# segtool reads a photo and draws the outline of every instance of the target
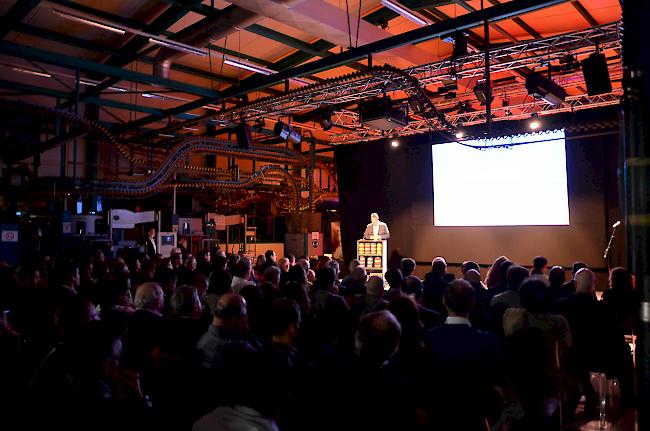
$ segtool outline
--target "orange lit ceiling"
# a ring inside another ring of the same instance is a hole
[[[2,45],[0,56],[2,97],[47,106],[73,106],[78,87],[80,102],[100,105],[100,120],[128,139],[138,130],[162,140],[206,133],[207,125],[203,122],[156,136],[155,130],[167,131],[170,124],[186,121],[264,97],[280,97],[288,90],[301,88],[306,82],[290,80],[282,84],[250,92],[245,99],[220,99],[219,92],[239,85],[245,87],[259,74],[223,63],[225,59],[250,63],[275,71],[282,71],[345,51],[351,46],[359,46],[421,27],[384,7],[379,0],[344,1],[340,0],[233,0],[233,4],[223,1],[167,0],[163,1],[113,0],[9,0],[0,2]],[[618,0],[573,0],[490,24],[489,32],[491,49],[588,29],[616,22],[622,14]],[[558,53],[545,59],[538,51],[534,64],[493,72],[491,78],[494,89],[494,107],[511,106],[510,114],[525,115],[530,101],[523,86],[525,73],[534,69],[546,70],[549,62],[559,68]],[[154,74],[153,64],[162,49],[160,44],[150,42],[148,35],[174,39],[190,26],[206,27],[209,20],[220,21],[219,33],[187,44],[207,51],[204,56],[175,51],[165,81],[146,79]],[[387,64],[402,69],[439,62],[450,57],[453,45],[435,38],[415,45],[404,45],[372,56],[373,65]],[[509,2],[502,0],[402,0],[403,4],[416,11],[430,23],[437,23]],[[472,90],[483,77],[480,73],[471,77],[457,76],[457,88],[453,96],[441,97],[441,83],[422,81],[422,86],[435,105],[449,116],[458,115],[456,108],[464,104],[474,110],[482,109]],[[326,132],[314,121],[302,124],[323,143],[339,143],[355,139],[354,103],[338,107],[334,128]],[[554,72],[554,77],[575,100],[587,92],[579,69]],[[312,84],[355,72],[368,64],[366,59],[303,76]],[[615,94],[620,91],[621,50],[613,43],[604,48]],[[467,29],[469,54],[483,51],[485,34],[483,24]],[[271,131],[276,118],[287,118],[280,111],[266,117],[262,111],[257,117],[265,119],[263,130],[255,135],[257,139],[275,142]],[[122,34],[90,24],[87,20],[98,20],[138,31],[139,35],[127,30]],[[246,12],[247,19],[240,22],[219,15]],[[582,60],[593,48],[575,52],[575,60]],[[191,102],[210,99],[206,103],[184,109]],[[405,92],[395,91],[392,98],[405,98]],[[86,21],[70,19],[70,14],[83,17]],[[56,10],[67,13],[68,17],[57,14]],[[570,43],[565,52],[573,52]]]

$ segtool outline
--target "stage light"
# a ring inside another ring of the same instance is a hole
[[[559,105],[563,103],[567,95],[566,90],[549,78],[547,78],[536,72],[532,72],[527,75],[525,84],[528,94],[536,98],[545,100],[548,103],[554,106]]]
[[[300,144],[302,141],[302,135],[294,130],[292,127],[286,124],[279,120],[274,127],[274,132],[277,136],[286,141],[296,144]]]
[[[395,148],[399,147],[400,143],[397,134],[394,134],[391,141],[391,145],[394,149]]]
[[[249,149],[252,142],[251,129],[247,122],[241,122],[234,127],[236,138],[237,143],[239,148],[244,149]]]
[[[461,139],[465,137],[465,134],[462,129],[458,128],[454,130],[454,137],[455,135],[456,139]]]
[[[400,15],[421,26],[425,26],[431,23],[425,18],[425,17],[403,5],[393,0],[382,0],[381,4],[396,13]]]
[[[318,113],[318,122],[325,131],[329,130],[333,127],[333,123],[332,119],[333,109],[327,106],[319,108]]]
[[[540,128],[541,126],[541,122],[537,113],[533,113],[530,117],[529,124],[529,128],[532,130],[536,130]]]

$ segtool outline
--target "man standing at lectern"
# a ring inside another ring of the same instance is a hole
[[[364,234],[363,238],[369,240],[385,240],[390,238],[390,234],[386,223],[379,221],[379,217],[377,213],[371,213],[371,223],[367,225]]]

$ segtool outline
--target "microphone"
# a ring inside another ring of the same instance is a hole
[[[619,225],[620,227],[621,221],[619,220],[613,224],[612,227],[613,228],[617,228]]]

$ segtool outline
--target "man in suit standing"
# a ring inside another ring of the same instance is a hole
[[[386,223],[379,221],[379,217],[377,213],[371,213],[371,223],[367,225],[364,234],[364,239],[371,240],[385,240],[390,238],[390,234]]]
[[[151,227],[148,231],[148,235],[145,244],[145,252],[147,256],[151,259],[155,258],[157,252],[156,237],[156,232],[155,228]]]

